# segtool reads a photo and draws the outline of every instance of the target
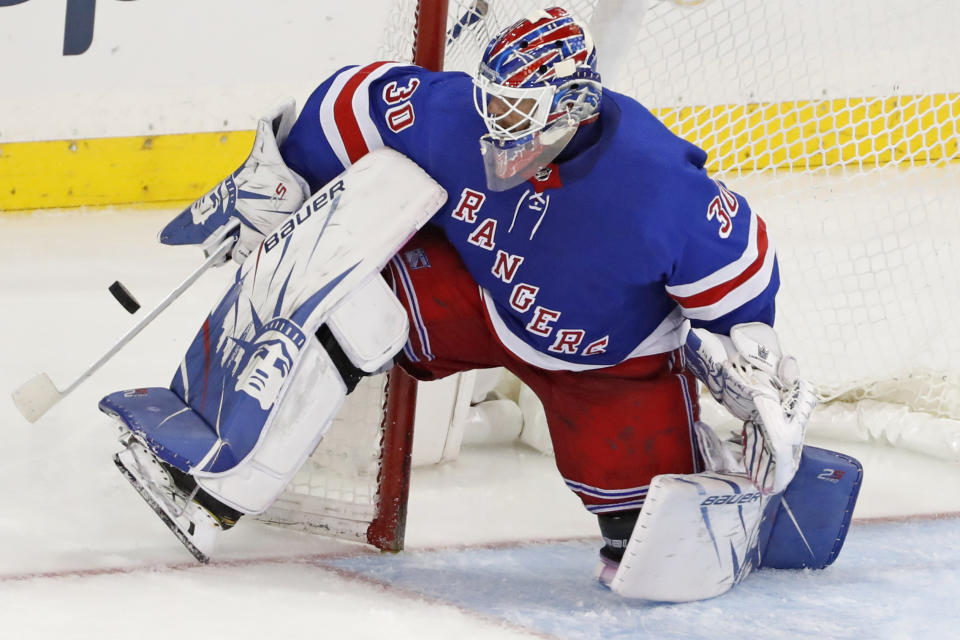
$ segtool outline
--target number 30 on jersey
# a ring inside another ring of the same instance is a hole
[[[714,180],[718,188],[719,195],[713,198],[708,206],[706,216],[708,220],[718,219],[719,225],[718,233],[721,238],[728,238],[733,228],[733,218],[737,215],[739,207],[739,203],[735,195],[726,188],[721,182]]]
[[[391,106],[385,113],[385,121],[392,132],[398,133],[412,126],[415,121],[415,114],[413,106],[409,99],[420,85],[420,80],[412,77],[404,87],[400,87],[396,81],[392,81],[385,86],[382,93],[383,102]]]

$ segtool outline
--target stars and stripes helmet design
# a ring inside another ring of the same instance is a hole
[[[489,43],[481,59],[475,79],[475,105],[489,132],[480,141],[486,164],[493,162],[494,176],[488,171],[488,186],[505,188],[503,179],[518,185],[556,157],[581,124],[596,118],[602,91],[596,63],[597,58],[593,40],[585,26],[560,7],[538,11],[505,29]]]

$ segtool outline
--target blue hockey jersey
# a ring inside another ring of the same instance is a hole
[[[599,120],[591,125],[597,133],[574,157],[550,165],[529,181],[503,192],[488,191],[478,140],[487,130],[474,108],[471,78],[463,73],[432,72],[410,65],[383,62],[342,69],[315,89],[280,151],[288,165],[317,189],[370,150],[386,145],[412,158],[447,190],[451,198],[430,222],[442,228],[478,284],[497,336],[510,351],[530,364],[552,370],[582,370],[614,365],[629,358],[667,352],[680,346],[690,322],[722,334],[739,322],[762,321],[772,325],[779,278],[773,245],[760,218],[752,212],[745,199],[709,177],[703,167],[707,156],[703,150],[675,136],[637,101],[604,88]]]

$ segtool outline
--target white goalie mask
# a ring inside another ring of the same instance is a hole
[[[600,77],[596,70],[596,55],[592,39],[584,27],[560,7],[538,12],[506,29],[487,46],[474,79],[474,100],[476,109],[485,122],[488,132],[480,141],[486,172],[488,189],[502,191],[522,183],[558,156],[582,123],[596,117],[601,95]]]

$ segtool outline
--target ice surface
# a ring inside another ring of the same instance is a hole
[[[649,605],[622,601],[593,583],[592,571],[598,545],[596,523],[559,479],[551,460],[523,447],[467,448],[458,462],[413,472],[406,552],[395,555],[246,521],[225,536],[212,565],[198,566],[117,472],[110,459],[117,446],[112,422],[95,409],[100,396],[120,388],[167,385],[201,320],[230,277],[228,268],[210,272],[113,360],[32,426],[15,409],[8,393],[38,371],[45,371],[63,388],[136,322],[106,291],[118,279],[143,303],[143,315],[201,262],[196,249],[161,247],[155,234],[178,210],[56,211],[0,215],[0,496],[0,639],[339,638],[443,639],[528,638],[958,638],[960,519],[869,522],[871,517],[960,511],[960,471],[957,466],[912,453],[863,444],[815,442],[853,454],[865,464],[866,476],[854,524],[837,563],[823,572],[762,570],[722,598],[684,605]],[[196,96],[213,113],[223,93],[240,113],[289,93],[305,94],[315,81],[373,47],[376,30],[350,23],[382,14],[383,0],[372,10],[367,2],[332,9],[325,24],[308,25],[317,36],[307,43],[313,57],[301,86],[271,89],[268,79],[232,92],[216,83]],[[97,134],[103,124],[82,114],[107,107],[103,96],[89,93],[79,77],[71,90],[80,101],[80,117],[58,120],[13,92],[3,95],[4,115],[43,112],[57,129],[70,131],[81,122]],[[155,109],[135,116],[165,131],[171,86],[141,73],[133,86],[158,96]],[[44,75],[28,64],[10,68],[34,81]],[[184,19],[167,7],[154,9],[181,28]],[[753,185],[745,185],[752,202],[763,204]],[[826,203],[842,210],[842,200],[832,193]],[[242,64],[226,70],[234,75],[250,72]],[[228,29],[208,42],[237,35]]]
[[[725,595],[703,602],[673,605],[632,602],[619,599],[590,579],[595,543],[582,541],[493,548],[417,551],[387,558],[365,556],[332,561],[333,565],[395,587],[557,638],[609,640],[632,638],[681,638],[740,639],[758,634],[766,638],[822,637],[826,638],[951,637],[960,618],[955,606],[960,580],[956,567],[960,557],[960,544],[948,542],[958,534],[958,520],[937,520],[924,522],[855,524],[840,561],[824,571],[795,570],[791,571],[762,570]]]

